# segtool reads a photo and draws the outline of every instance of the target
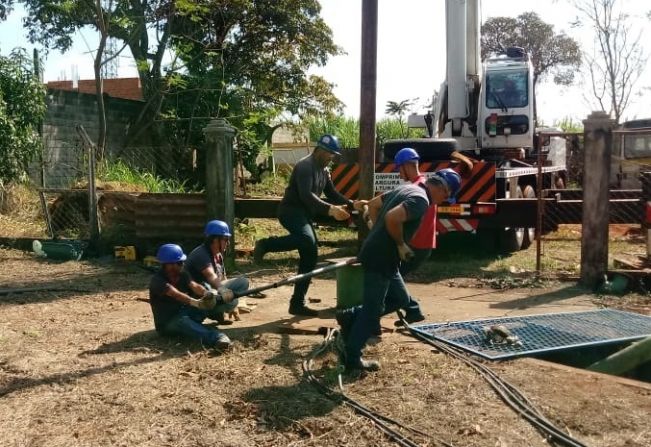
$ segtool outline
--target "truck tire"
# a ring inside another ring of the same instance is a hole
[[[406,147],[411,147],[418,153],[421,158],[421,162],[444,160],[449,160],[452,153],[459,150],[459,146],[457,141],[453,139],[434,139],[425,138],[421,139],[399,139],[386,141],[383,148],[385,159],[392,160],[398,151]]]
[[[519,228],[509,228],[501,233],[499,245],[501,251],[505,253],[512,253],[518,251],[522,248],[526,230],[525,228],[521,227]],[[514,198],[522,198],[523,194],[522,189],[517,185],[516,193]]]
[[[535,235],[536,231],[535,227],[525,228],[524,234],[524,238],[522,242],[521,249],[524,250],[530,247],[535,240]],[[534,189],[531,185],[527,185],[524,189],[523,194],[524,198],[536,198],[536,194]]]
[[[478,240],[478,244],[480,248],[482,253],[490,254],[494,254],[498,251],[499,243],[499,234],[500,230],[490,229],[478,229],[476,236]]]

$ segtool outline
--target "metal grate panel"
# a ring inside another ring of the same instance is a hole
[[[423,334],[482,357],[493,360],[543,353],[578,347],[602,345],[640,339],[651,335],[651,317],[633,313],[609,309],[589,311],[510,317],[418,325],[413,328]],[[503,325],[520,338],[522,346],[517,346],[506,344],[489,344],[484,337],[483,328],[496,324]]]

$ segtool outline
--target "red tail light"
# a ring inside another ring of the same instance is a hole
[[[496,113],[493,113],[489,116],[488,121],[488,130],[489,136],[496,136],[497,134],[497,127],[498,117]]]
[[[649,225],[651,224],[651,202],[647,201],[646,203],[645,222],[648,226]]]

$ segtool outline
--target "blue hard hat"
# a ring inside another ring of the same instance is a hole
[[[211,220],[206,224],[204,232],[205,236],[218,236],[231,237],[232,235],[229,228],[228,224],[226,222],[218,220]]]
[[[176,244],[165,244],[160,246],[157,252],[156,258],[161,264],[165,264],[181,262],[185,261],[187,257],[183,252],[182,248]]]
[[[416,150],[412,148],[404,148],[399,150],[394,157],[395,170],[398,171],[401,165],[405,163],[412,162],[420,160],[420,157]]]
[[[318,147],[336,155],[341,155],[341,148],[338,141],[337,137],[333,135],[329,134],[325,134],[320,137],[317,143],[317,147]]]
[[[461,187],[461,178],[459,174],[455,171],[453,169],[447,168],[435,172],[427,181],[431,180],[445,184],[449,192],[449,196],[447,200],[450,204],[456,203],[456,197]]]

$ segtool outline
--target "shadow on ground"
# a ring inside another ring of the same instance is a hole
[[[25,377],[23,371],[13,371],[0,365],[4,371],[16,376],[8,380],[0,386],[0,398],[14,393],[45,385],[60,385],[74,382],[80,379],[105,373],[122,368],[162,361],[183,356],[192,351],[204,349],[197,344],[187,343],[180,343],[177,339],[159,337],[155,331],[144,331],[133,334],[122,340],[104,344],[93,350],[81,352],[79,357],[86,357],[110,353],[125,352],[151,354],[150,356],[142,357],[132,360],[120,362],[111,361],[107,364],[74,371],[60,372],[40,377]]]
[[[516,309],[521,310],[559,302],[580,296],[590,292],[583,288],[576,286],[569,286],[556,290],[540,294],[527,296],[509,301],[494,303],[490,304],[490,308],[505,309]]]

